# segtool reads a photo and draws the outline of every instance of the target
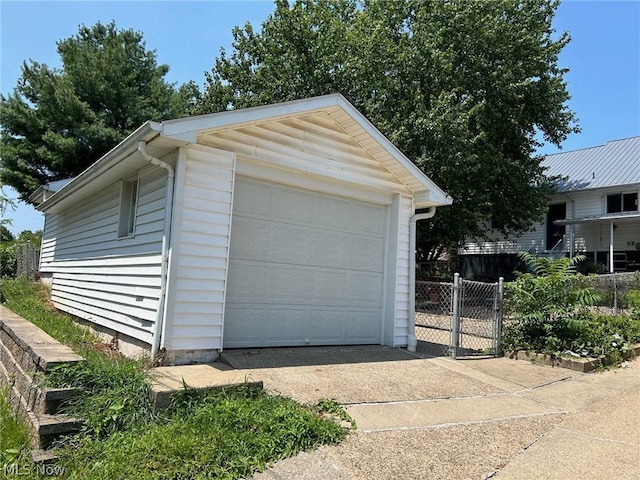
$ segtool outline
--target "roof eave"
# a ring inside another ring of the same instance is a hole
[[[113,165],[121,161],[123,154],[133,148],[137,148],[137,142],[151,133],[159,133],[161,130],[161,124],[157,122],[147,121],[121,142],[81,173],[77,177],[41,203],[35,208],[42,212],[46,212],[52,208],[61,201],[78,191]],[[41,186],[33,195],[37,193]]]

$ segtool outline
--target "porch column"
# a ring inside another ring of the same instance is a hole
[[[614,273],[614,265],[613,261],[614,255],[614,223],[612,219],[610,222],[610,235],[609,256],[609,271],[610,273]]]

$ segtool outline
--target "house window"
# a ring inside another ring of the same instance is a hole
[[[606,213],[633,212],[638,210],[638,192],[630,193],[607,195]]]
[[[138,186],[139,182],[137,178],[133,178],[129,179],[123,180],[121,190],[120,213],[118,231],[118,237],[124,237],[133,236],[135,227],[135,221],[138,193]]]

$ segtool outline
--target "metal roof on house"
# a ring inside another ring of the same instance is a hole
[[[640,184],[640,136],[606,142],[606,144],[599,146],[549,155],[543,160],[542,165],[548,167],[547,175],[552,176],[560,175],[565,179],[558,182],[558,188],[560,192],[583,190],[634,184]]]

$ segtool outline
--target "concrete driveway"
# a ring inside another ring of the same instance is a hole
[[[585,374],[503,358],[471,358],[454,361],[447,358],[421,358],[400,349],[372,347],[319,347],[237,350],[225,351],[224,360],[250,379],[261,380],[267,390],[289,396],[303,403],[313,403],[322,398],[333,398],[344,404],[357,423],[359,429],[338,446],[328,446],[279,462],[265,472],[254,476],[256,480],[279,479],[489,479],[560,479],[576,477],[582,480],[607,478],[640,479],[640,417],[636,414],[640,403],[640,363],[635,361],[626,368],[603,373]]]

